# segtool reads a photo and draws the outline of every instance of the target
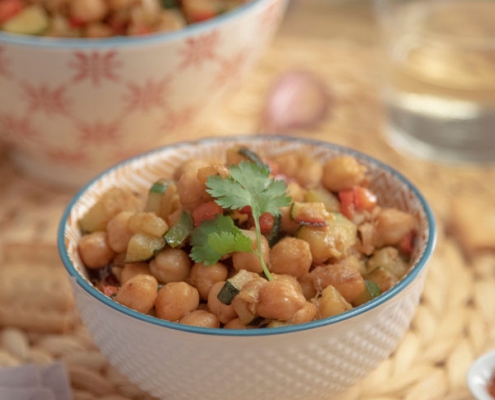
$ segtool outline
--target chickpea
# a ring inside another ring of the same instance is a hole
[[[356,299],[365,289],[365,285],[364,280],[361,274],[353,268],[340,263],[336,264],[316,267],[311,273],[314,285],[317,290],[324,290],[327,286],[331,286],[335,287],[345,300],[350,303]]]
[[[296,290],[292,284],[289,281],[281,279],[268,282],[261,287],[259,291],[259,297],[256,309],[257,314],[264,318],[280,320],[281,321],[289,321],[297,311],[304,307],[306,300],[304,296]]]
[[[412,215],[393,208],[385,208],[380,211],[375,220],[375,245],[379,247],[398,244],[404,236],[408,234],[415,226],[415,221]]]
[[[199,304],[199,294],[196,288],[193,287],[185,282],[171,282],[163,286],[158,292],[155,303],[156,316],[159,318],[174,322],[180,320],[187,314],[197,309]]]
[[[236,319],[233,319],[224,325],[224,329],[248,329],[248,327],[242,323],[242,321],[238,318],[234,318]]]
[[[318,160],[310,157],[304,153],[300,152],[288,152],[274,157],[274,160],[280,168],[280,172],[294,179],[302,186],[306,188],[316,186],[320,182],[322,175],[322,166]]]
[[[315,287],[314,288],[313,279],[310,271],[303,276],[298,279],[300,286],[301,284],[302,292],[307,300],[314,298],[317,295],[317,291]]]
[[[141,263],[131,263],[125,264],[121,272],[120,279],[121,284],[123,284],[137,275],[152,275],[149,266],[145,261]]]
[[[212,200],[211,196],[206,192],[206,187],[204,183],[199,181],[197,177],[197,171],[188,171],[181,175],[177,183],[177,187],[181,203],[184,209],[188,211],[191,211],[198,207],[199,205],[208,201]]]
[[[115,301],[136,311],[146,314],[153,308],[157,295],[158,282],[153,276],[140,274],[135,276],[122,285],[115,297]]]
[[[192,263],[187,253],[181,249],[167,248],[160,252],[149,264],[152,275],[156,277],[159,282],[164,283],[184,281],[189,274]]]
[[[185,173],[191,172],[196,175],[199,169],[211,165],[211,164],[208,160],[204,159],[189,159],[180,165],[174,173],[174,178],[177,182],[179,180],[181,176]]]
[[[202,300],[207,300],[209,291],[215,283],[226,280],[228,276],[228,267],[220,262],[213,265],[205,265],[202,263],[195,263],[191,269],[189,276],[189,283],[198,289],[198,291]]]
[[[277,165],[280,170],[279,172],[287,176],[292,177],[295,175],[298,167],[298,158],[296,152],[288,152],[286,153],[280,154],[272,157],[273,160]]]
[[[102,231],[98,231],[93,233],[85,235],[79,240],[79,254],[86,267],[95,269],[104,267],[111,262],[115,254],[108,244],[107,233]]]
[[[242,269],[252,272],[259,273],[263,272],[262,266],[257,254],[245,252],[234,252],[232,255],[232,259],[234,270],[238,271]],[[263,235],[261,238],[261,246],[263,259],[266,265],[268,264],[270,252],[270,248],[267,240]],[[258,249],[256,237],[256,233],[253,231],[243,230],[243,233],[252,240],[252,249],[256,251]]]
[[[352,187],[358,185],[363,182],[365,178],[366,168],[362,165],[352,156],[343,155],[330,160],[325,163],[323,167],[323,175],[321,181],[325,188],[330,191],[335,192],[352,189]]]
[[[203,310],[195,310],[186,315],[179,320],[179,323],[186,325],[202,327],[211,328],[220,328],[220,322],[217,316],[207,311]]]
[[[312,263],[312,256],[309,244],[305,241],[297,238],[287,237],[278,242],[270,251],[270,270],[275,273],[292,275],[298,278],[301,277],[309,271]]]
[[[213,164],[206,166],[202,167],[197,170],[197,177],[200,182],[205,183],[210,175],[211,176],[217,175],[223,178],[224,178],[231,175],[228,169],[222,164]]]
[[[296,311],[292,317],[289,321],[290,323],[295,324],[300,324],[308,322],[313,321],[317,315],[318,309],[313,303],[307,301],[303,307],[297,311]]]
[[[96,22],[100,21],[105,17],[109,10],[107,4],[104,0],[73,0],[69,3],[70,9],[70,17],[89,23],[90,22]]]
[[[134,212],[128,211],[123,211],[115,216],[108,222],[107,226],[108,242],[113,251],[120,253],[125,253],[127,249],[127,245],[133,234],[133,233],[128,227],[128,222],[131,216],[134,215]]]
[[[114,33],[113,29],[109,26],[103,23],[102,23],[95,22],[90,24],[85,28],[84,32],[84,36],[87,38],[103,38],[110,37],[114,35]]]
[[[303,291],[302,287],[297,278],[291,275],[283,274],[272,274],[274,280],[284,280],[291,284],[298,293],[304,294]],[[265,280],[262,281],[266,282]]]
[[[111,10],[116,11],[123,10],[127,9],[132,6],[138,2],[138,0],[107,0],[107,2]]]
[[[207,305],[209,310],[218,317],[221,323],[225,324],[237,317],[235,310],[232,305],[226,305],[222,303],[218,300],[217,296],[220,291],[225,283],[226,282],[222,281],[216,283],[212,286],[208,295]]]
[[[290,182],[287,186],[287,188],[288,196],[291,197],[292,201],[295,202],[304,202],[305,200],[306,191],[297,183],[295,182]]]
[[[296,173],[295,178],[303,187],[308,188],[315,187],[320,183],[323,173],[323,167],[320,162],[316,159],[308,156],[302,152],[299,156],[299,165]]]
[[[341,264],[345,265],[350,268],[356,270],[359,274],[363,275],[368,271],[365,265],[364,260],[360,259],[357,255],[350,255],[338,262]]]

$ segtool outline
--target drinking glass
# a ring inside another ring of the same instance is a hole
[[[382,34],[383,66],[383,97],[387,114],[385,131],[390,144],[401,152],[438,161],[455,163],[495,161],[495,0],[375,0],[375,8]]]

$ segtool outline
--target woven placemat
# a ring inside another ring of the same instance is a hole
[[[275,78],[283,72],[295,69],[308,69],[320,75],[328,84],[333,100],[331,116],[316,129],[298,134],[349,146],[365,152],[395,167],[413,181],[424,194],[435,212],[439,234],[437,247],[431,262],[424,293],[410,329],[393,355],[379,366],[370,376],[340,396],[338,400],[446,400],[472,399],[465,382],[467,369],[476,357],[495,347],[495,189],[491,183],[495,181],[495,167],[449,167],[400,155],[388,146],[381,134],[383,112],[378,95],[377,65],[374,51],[347,42],[276,39],[247,82],[213,119],[202,128],[200,135],[211,136],[258,132],[260,111],[266,93]],[[65,312],[73,315],[58,334],[8,327],[0,330],[0,366],[15,365],[32,362],[42,364],[58,359],[67,363],[75,400],[151,399],[110,366],[94,345],[73,309]],[[33,268],[45,263],[57,263],[55,242],[58,221],[73,192],[45,186],[17,173],[2,154],[0,165],[0,232],[0,255],[4,265],[28,264]],[[40,245],[44,248],[43,254],[22,256]],[[198,133],[192,131],[189,138],[197,137]]]

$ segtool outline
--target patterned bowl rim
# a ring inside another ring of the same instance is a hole
[[[32,46],[44,48],[62,48],[85,49],[95,49],[105,47],[117,47],[141,45],[147,45],[159,43],[165,43],[183,39],[196,34],[200,34],[242,17],[263,7],[267,0],[250,0],[249,2],[221,15],[206,21],[189,25],[182,29],[172,32],[158,33],[150,35],[136,37],[124,36],[113,37],[94,40],[82,38],[50,38],[38,36],[18,35],[5,33],[0,30],[0,43]],[[283,2],[287,0],[280,0]]]
[[[87,184],[75,195],[66,208],[60,220],[57,242],[59,254],[68,273],[83,290],[100,302],[107,306],[132,318],[162,327],[191,333],[224,336],[259,336],[285,334],[323,327],[341,322],[365,313],[382,305],[396,296],[407,288],[420,274],[426,267],[427,263],[433,252],[436,242],[436,225],[432,210],[424,197],[416,187],[405,177],[393,168],[370,156],[350,148],[319,140],[279,135],[272,135],[258,134],[256,135],[241,135],[205,138],[198,140],[180,142],[154,149],[121,162],[108,169],[97,176]],[[328,318],[292,326],[279,327],[275,329],[264,329],[260,328],[244,330],[230,330],[218,328],[206,328],[183,325],[145,315],[121,305],[103,294],[80,275],[70,259],[65,244],[65,233],[67,221],[73,208],[79,200],[96,182],[109,173],[123,166],[154,154],[195,145],[205,145],[238,140],[253,141],[297,142],[303,144],[323,147],[354,156],[387,171],[400,180],[416,197],[419,201],[428,223],[427,232],[428,236],[424,250],[417,262],[409,271],[407,275],[393,287],[378,297],[360,306],[340,314]]]

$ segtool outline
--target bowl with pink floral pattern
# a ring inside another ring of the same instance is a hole
[[[102,39],[83,39],[53,38],[7,34],[0,31],[0,139],[8,145],[10,158],[21,170],[38,179],[61,185],[77,187],[108,167],[135,154],[183,139],[185,134],[198,126],[243,79],[257,61],[279,25],[287,4],[287,0],[252,0],[244,5],[210,20],[190,25],[179,31],[136,37],[113,37]]]

